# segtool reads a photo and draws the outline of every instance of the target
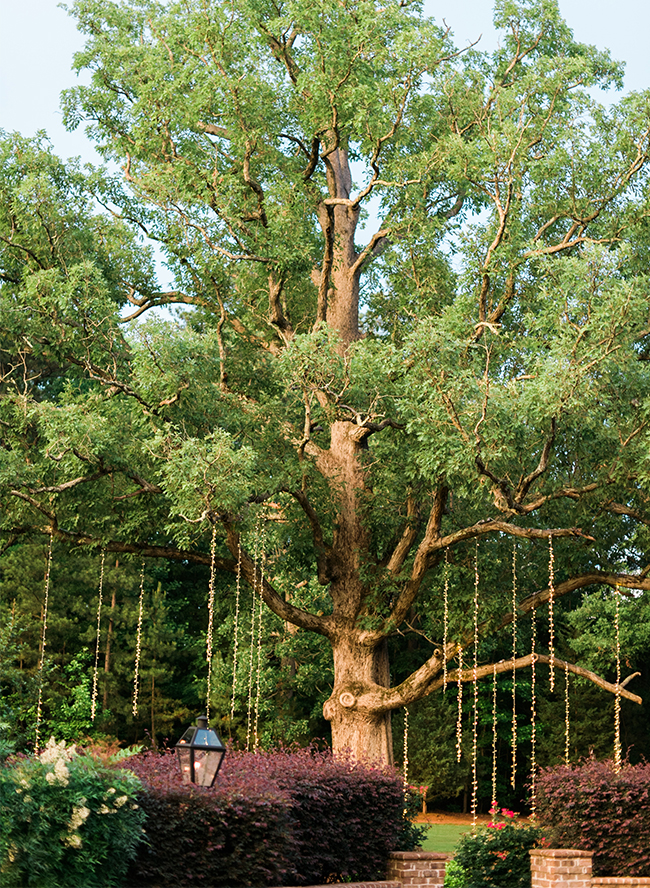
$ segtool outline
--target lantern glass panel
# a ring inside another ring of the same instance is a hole
[[[194,754],[195,780],[196,784],[203,786],[211,786],[214,780],[222,759],[223,753],[219,751],[203,751],[199,749],[195,749]]]
[[[190,726],[183,735],[178,744],[191,744],[196,730],[196,726]]]
[[[179,745],[176,745],[183,783],[192,783],[192,750],[189,748],[184,748]]]
[[[218,748],[222,746],[221,740],[220,739],[214,730],[198,728],[193,743],[194,746],[205,746],[214,748]]]

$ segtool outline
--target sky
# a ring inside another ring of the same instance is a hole
[[[83,38],[76,30],[74,22],[55,0],[0,0],[0,128],[32,135],[39,129],[46,130],[58,155],[65,157],[79,155],[85,161],[98,161],[98,157],[81,129],[68,134],[63,127],[59,104],[60,91],[79,82],[71,69],[72,54],[83,47]],[[647,50],[647,36],[650,31],[650,4],[642,0],[560,0],[560,9],[578,40],[610,49],[614,57],[626,62],[626,89],[642,89],[650,85],[650,55]],[[491,49],[497,40],[492,25],[492,0],[425,0],[425,11],[450,27],[459,46],[482,37],[480,45]]]

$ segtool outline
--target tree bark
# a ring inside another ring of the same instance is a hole
[[[370,685],[389,686],[389,666],[387,645],[385,641],[372,648],[358,643],[358,632],[343,632],[341,639],[334,647],[334,690],[322,709],[324,716],[331,724],[333,750],[339,754],[348,752],[356,759],[386,765],[393,765],[393,749],[390,711],[377,711],[357,705],[358,697]]]

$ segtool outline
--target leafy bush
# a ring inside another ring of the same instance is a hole
[[[466,879],[464,870],[457,862],[455,859],[450,859],[447,863],[445,871],[444,888],[464,888]]]
[[[419,844],[420,835],[404,818],[405,802],[402,781],[396,774],[355,764],[312,749],[250,753],[229,751],[214,787],[208,790],[182,784],[174,755],[148,753],[130,760],[126,766],[134,769],[145,785],[139,802],[148,814],[147,833],[151,844],[141,848],[131,870],[131,879],[139,884],[236,886],[273,884],[296,885],[324,883],[329,877],[371,879],[383,876],[389,851],[397,847],[408,850]]]
[[[526,888],[530,885],[531,875],[529,851],[543,843],[543,835],[539,828],[518,823],[514,812],[501,808],[502,817],[498,818],[498,808],[492,808],[491,813],[494,819],[487,826],[465,835],[460,839],[455,852],[453,876],[455,888]],[[457,866],[463,871],[458,872]]]
[[[98,763],[91,755],[78,755],[62,741],[59,745],[52,739],[40,756],[26,757],[5,763],[0,769],[0,885],[42,888],[102,888],[121,884],[143,834],[144,813],[134,801],[141,784],[133,774]]]
[[[593,863],[594,873],[599,876],[650,876],[650,846],[647,839],[650,834],[650,764],[624,765],[619,774],[615,773],[613,763],[588,760],[570,767],[563,765],[542,770],[538,781],[537,808],[539,820],[546,828],[553,847],[575,848],[594,852]]]

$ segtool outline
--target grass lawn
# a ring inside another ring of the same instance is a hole
[[[471,825],[463,825],[457,824],[441,823],[428,825],[428,834],[425,839],[422,846],[422,850],[426,851],[444,853],[453,853],[457,842],[463,834],[471,830]]]

